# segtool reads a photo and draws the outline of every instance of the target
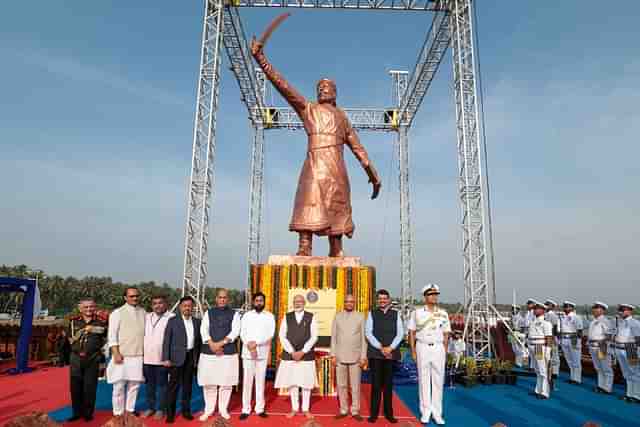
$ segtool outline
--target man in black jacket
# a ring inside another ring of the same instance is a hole
[[[192,317],[194,302],[193,297],[185,296],[179,302],[179,314],[169,320],[165,332],[163,343],[163,358],[164,364],[169,370],[169,382],[167,392],[167,423],[174,423],[176,413],[177,391],[181,387],[181,411],[182,417],[188,420],[194,420],[191,411],[191,400],[194,371],[201,343],[200,326],[200,320]]]

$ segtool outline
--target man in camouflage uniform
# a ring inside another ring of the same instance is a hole
[[[90,298],[85,298],[79,302],[80,316],[71,319],[67,332],[71,346],[70,367],[70,386],[73,412],[72,417],[67,421],[73,421],[83,418],[87,421],[91,421],[94,413],[101,352],[106,341],[107,331],[107,322],[96,317],[96,302]]]

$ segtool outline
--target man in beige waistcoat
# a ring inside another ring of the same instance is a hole
[[[125,411],[127,416],[135,415],[135,405],[138,391],[141,384],[144,380],[143,371],[143,357],[145,322],[145,310],[139,306],[140,292],[136,287],[127,287],[124,294],[125,304],[112,312],[109,318],[108,337],[108,343],[111,353],[111,357],[106,374],[108,383],[113,384],[112,403],[114,415],[118,417],[123,416]]]
[[[360,414],[360,393],[361,369],[366,365],[367,357],[367,348],[364,329],[365,319],[363,314],[355,311],[355,296],[347,295],[344,301],[344,311],[338,312],[332,324],[331,347],[332,360],[335,365],[340,406],[340,413],[334,418],[341,419],[347,416],[349,411],[348,401],[349,383],[351,387],[351,416],[358,421],[364,420]]]

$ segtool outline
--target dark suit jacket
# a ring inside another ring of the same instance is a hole
[[[182,314],[178,313],[168,321],[164,336],[162,357],[163,361],[170,360],[173,366],[182,366],[185,362],[187,350],[187,336]],[[194,364],[196,364],[199,356],[199,352],[201,345],[200,320],[192,317],[194,329],[194,346],[193,350]]]

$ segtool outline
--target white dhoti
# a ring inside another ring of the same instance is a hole
[[[247,414],[251,414],[251,399],[254,380],[255,380],[255,413],[259,414],[264,412],[265,405],[264,392],[267,363],[267,359],[254,359],[242,358],[243,370],[243,382],[242,405],[242,413]]]
[[[305,413],[309,411],[311,391],[318,386],[315,361],[296,361],[282,360],[277,371],[275,383],[275,388],[280,388],[289,389],[291,401],[292,411],[297,412],[299,409],[299,388],[302,388],[302,409]]]
[[[224,418],[229,418],[228,407],[233,386],[238,384],[239,374],[239,359],[238,354],[217,356],[218,355],[200,354],[197,378],[199,385],[203,386],[203,392],[205,403],[204,416],[207,417],[215,412],[216,405],[216,401],[218,401],[218,408],[220,415]],[[218,390],[220,395],[218,400]]]
[[[590,345],[589,349],[594,367],[597,373],[598,387],[608,392],[612,391],[614,376],[612,365],[612,359],[611,354],[607,351],[603,354],[599,356],[599,348],[596,346]],[[598,357],[602,355],[602,359]]]
[[[417,366],[419,387],[419,398],[422,420],[428,421],[431,416],[437,420],[442,418],[442,411],[443,389],[445,371],[446,353],[442,343],[429,344],[418,341],[416,345]]]
[[[560,340],[560,345],[567,364],[570,369],[570,376],[571,380],[581,384],[581,373],[582,351],[582,343],[579,337],[575,337],[575,347],[571,337],[562,337]]]
[[[112,400],[113,414],[116,416],[122,415],[126,409],[127,412],[134,412],[139,388],[144,379],[143,372],[143,356],[125,356],[122,364],[116,364],[112,357],[107,367],[106,372],[107,382],[113,385]]]
[[[621,370],[626,382],[626,396],[631,398],[640,399],[640,364],[630,365],[626,348],[620,344],[616,344],[616,357],[620,366]]]

